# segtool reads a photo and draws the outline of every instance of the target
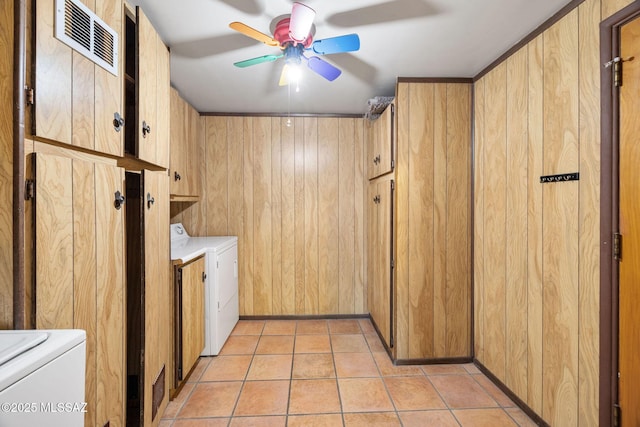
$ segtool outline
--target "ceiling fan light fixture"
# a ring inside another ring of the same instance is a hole
[[[289,34],[292,40],[299,43],[304,42],[307,38],[311,29],[316,12],[315,10],[299,2],[294,2],[290,19]]]

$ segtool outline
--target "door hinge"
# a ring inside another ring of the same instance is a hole
[[[613,427],[620,427],[621,417],[621,409],[619,404],[614,404],[613,407]]]
[[[29,106],[34,105],[35,99],[34,88],[27,86],[25,86],[25,101],[27,106]]]
[[[34,200],[35,198],[35,181],[32,179],[28,179],[26,180],[25,181],[25,193],[24,197],[26,201]]]
[[[621,261],[622,249],[621,244],[622,246],[622,235],[617,232],[613,234],[613,256],[615,260],[620,261]]]
[[[615,87],[621,87],[623,82],[622,81],[622,63],[633,60],[634,59],[633,55],[632,57],[624,58],[618,56],[604,64],[604,67],[607,68],[612,66],[613,74],[613,83]]]

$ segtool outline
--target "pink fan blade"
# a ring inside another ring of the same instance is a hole
[[[294,2],[293,4],[289,27],[289,34],[292,40],[296,42],[304,42],[307,38],[311,29],[315,15],[315,11],[311,8],[299,2]]]

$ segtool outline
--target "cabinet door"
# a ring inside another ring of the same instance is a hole
[[[31,79],[35,88],[34,110],[31,116],[31,133],[37,136],[72,145],[113,155],[122,155],[122,135],[114,127],[114,113],[122,114],[121,77],[107,71],[57,39],[54,34],[55,9],[50,0],[36,0],[35,5],[35,36],[32,50],[34,54],[35,74]],[[93,10],[110,28],[121,34],[123,8],[120,0],[109,2],[98,2]]]
[[[137,7],[137,37],[138,71],[136,76],[137,88],[138,117],[137,130],[137,155],[139,159],[152,163],[156,163],[156,137],[158,132],[156,107],[157,101],[157,48],[156,31],[140,7]]]
[[[120,426],[125,424],[125,344],[125,279],[124,238],[124,218],[123,209],[116,209],[113,196],[116,191],[123,192],[124,184],[124,172],[121,168],[104,164],[96,164],[95,169],[96,193],[96,239],[97,279],[97,358],[96,365],[98,382],[97,387],[97,420],[95,425],[103,426],[108,423],[112,426]]]
[[[169,168],[170,146],[170,55],[167,47],[158,35],[156,35],[157,81],[155,88],[157,101],[156,120],[156,142],[157,146],[156,151],[156,164],[165,168]]]
[[[186,182],[186,167],[185,167],[187,147],[185,134],[187,129],[186,104],[180,96],[176,89],[171,88],[170,95],[170,133],[171,137],[170,154],[170,181],[171,185],[170,190],[171,194],[176,195],[186,195],[184,188]]]
[[[370,123],[369,128],[368,144],[369,148],[368,153],[368,166],[367,170],[369,180],[373,179],[393,171],[394,165],[394,146],[395,134],[394,124],[395,117],[394,104],[390,104],[380,116],[375,121]]]
[[[204,283],[205,261],[204,256],[195,261],[182,267],[181,268],[182,279],[181,282],[181,331],[182,335],[181,356],[181,366],[182,380],[189,373],[199,357],[204,348],[205,338],[205,333],[204,322],[205,318],[204,307]]]
[[[393,347],[392,320],[393,306],[393,274],[392,266],[393,240],[393,180],[382,180],[370,184],[369,189],[368,260],[369,306],[371,315],[387,346]]]
[[[86,425],[124,425],[124,277],[123,273],[124,257],[124,212],[115,208],[114,195],[116,191],[122,192],[122,169],[112,165],[93,163],[65,157],[35,153],[34,160],[37,188],[34,202],[35,278],[36,293],[35,312],[35,326],[40,329],[75,328],[83,329],[87,332],[85,398],[87,404]]]
[[[160,419],[157,415],[163,411],[168,401],[169,362],[171,341],[169,318],[171,307],[169,228],[169,185],[167,172],[155,172],[142,170],[142,185],[144,236],[144,288],[142,293],[144,301],[144,389],[143,393],[144,426],[157,425]],[[156,385],[156,381],[163,381],[163,384]]]

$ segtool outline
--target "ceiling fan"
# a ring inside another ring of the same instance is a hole
[[[295,78],[293,75],[298,66],[304,61],[310,69],[329,81],[333,81],[341,74],[341,70],[317,56],[308,56],[304,54],[308,52],[318,55],[325,55],[346,52],[357,51],[360,47],[360,41],[357,34],[351,34],[318,40],[314,41],[311,32],[315,11],[311,8],[299,2],[294,2],[290,17],[281,19],[275,26],[273,37],[268,35],[240,22],[233,22],[229,25],[232,29],[272,47],[279,47],[282,52],[262,56],[234,63],[236,67],[243,68],[267,62],[272,62],[285,57],[285,62],[279,83],[281,86],[286,85]]]

